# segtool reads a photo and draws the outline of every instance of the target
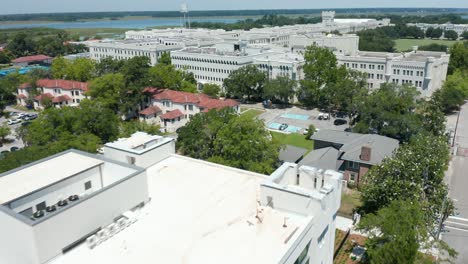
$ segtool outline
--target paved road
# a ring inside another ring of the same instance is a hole
[[[461,109],[455,136],[455,152],[447,174],[447,179],[449,183],[450,191],[450,197],[454,200],[456,209],[456,215],[448,218],[445,224],[445,231],[442,235],[442,239],[452,247],[458,251],[459,255],[456,262],[462,264],[468,263],[468,177],[468,102]]]

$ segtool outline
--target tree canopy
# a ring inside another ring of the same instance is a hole
[[[263,98],[265,99],[267,98],[273,101],[278,101],[284,103],[289,103],[294,97],[297,91],[298,85],[296,81],[291,79],[287,76],[278,76],[276,79],[268,80],[265,85]]]
[[[218,98],[220,94],[221,90],[220,86],[216,84],[210,84],[208,83],[203,85],[202,93],[203,93],[214,98]]]
[[[249,65],[240,68],[230,73],[228,78],[224,80],[224,85],[226,89],[226,93],[230,96],[241,98],[247,97],[248,101],[253,97],[258,98],[262,98],[263,94],[264,85],[266,81],[266,74],[260,70],[254,65]]]

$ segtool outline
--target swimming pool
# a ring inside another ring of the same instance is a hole
[[[34,69],[38,69],[49,70],[50,68],[51,67],[43,66],[25,66],[27,67],[17,68],[12,68],[1,70],[0,71],[0,77],[6,76],[7,75],[11,73],[17,72],[20,74],[25,74],[33,70]]]
[[[285,113],[287,114],[282,114],[281,117],[286,118],[300,120],[308,120],[310,116],[306,115],[298,114]]]
[[[288,126],[285,130],[282,131],[293,133],[296,133],[302,129],[299,127],[297,127],[289,125]],[[273,122],[268,125],[268,128],[273,129],[279,130],[279,129],[281,125],[282,124],[278,123]]]

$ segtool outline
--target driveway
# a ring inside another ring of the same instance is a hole
[[[450,127],[456,127],[456,130],[454,142],[454,154],[446,175],[446,179],[449,185],[449,195],[454,201],[457,215],[449,217],[445,223],[445,229],[442,235],[442,239],[455,249],[459,254],[456,263],[468,263],[468,232],[468,152],[468,102],[461,109],[458,118],[457,116],[458,124],[453,125],[453,117],[449,118]]]

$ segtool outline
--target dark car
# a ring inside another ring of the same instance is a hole
[[[349,115],[345,112],[337,112],[336,114],[336,118],[340,118],[341,119],[349,117],[347,116]]]
[[[19,150],[19,148],[14,146],[15,147],[11,147],[10,150],[12,152]]]
[[[279,130],[283,131],[284,130],[287,128],[288,128],[288,124],[284,123],[280,125],[282,126],[279,127]]]
[[[350,127],[346,128],[343,130],[346,132],[352,132],[352,128],[348,128]]]
[[[334,121],[334,125],[338,126],[341,125],[347,124],[347,120],[341,119],[337,119]]]

